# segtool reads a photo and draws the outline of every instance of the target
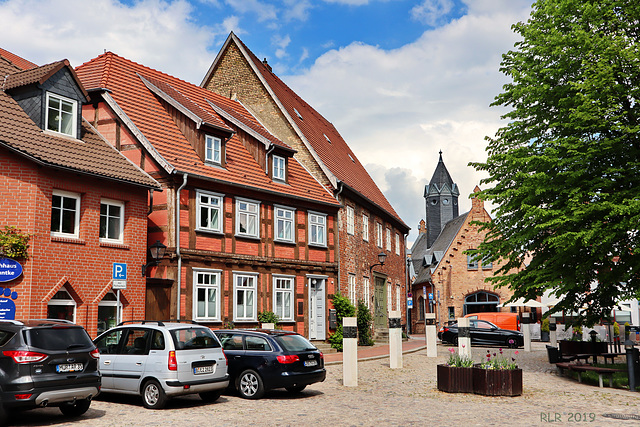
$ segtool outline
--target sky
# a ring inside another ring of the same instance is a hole
[[[66,58],[76,67],[108,51],[199,85],[231,30],[260,58],[266,58],[276,74],[336,127],[405,223],[412,228],[408,238],[409,247],[417,236],[418,222],[425,217],[424,186],[429,183],[438,161],[439,151],[460,193],[460,214],[471,208],[468,196],[484,176],[467,163],[486,160],[486,136],[493,136],[504,123],[500,118],[507,110],[489,106],[508,80],[499,70],[502,56],[519,40],[510,27],[516,22],[528,20],[533,0],[89,0],[0,0],[0,47],[40,65]]]

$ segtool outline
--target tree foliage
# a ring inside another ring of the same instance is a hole
[[[28,259],[28,253],[29,243],[31,236],[28,234],[13,226],[5,226],[4,230],[0,230],[0,257],[6,256],[10,258]]]
[[[637,0],[537,0],[528,21],[515,24],[512,28],[522,39],[502,58],[501,69],[511,80],[491,105],[510,109],[503,117],[509,123],[488,140],[486,163],[470,163],[489,176],[481,182],[489,186],[478,195],[497,206],[492,223],[482,224],[488,233],[476,254],[503,261],[492,281],[499,286],[508,286],[515,291],[514,297],[533,298],[548,290],[563,301],[553,309],[579,311],[579,320],[588,324],[608,316],[617,301],[630,297],[637,298],[639,289],[640,254],[638,246],[640,214],[640,4]]]
[[[354,317],[356,313],[356,309],[347,297],[342,296],[340,293],[335,293],[332,299],[332,304],[336,310],[337,326],[336,331],[330,335],[329,340],[331,346],[339,351],[343,351],[343,328],[342,321],[344,317]]]
[[[373,317],[370,310],[366,304],[364,300],[359,300],[357,307],[357,317],[358,339],[358,344],[362,346],[369,346],[374,345],[374,341],[372,337],[372,329]]]

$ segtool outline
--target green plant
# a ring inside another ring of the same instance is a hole
[[[4,231],[0,230],[0,255],[12,258],[17,258],[28,259],[28,250],[29,246],[28,244],[31,237],[29,234],[20,232],[21,230],[13,226],[5,226]]]
[[[550,332],[550,328],[549,325],[550,323],[549,318],[544,318],[541,323],[541,329],[540,327],[541,332]]]
[[[583,335],[583,331],[581,326],[574,326],[572,329],[572,336],[571,341],[582,341]]]
[[[467,355],[461,356],[456,352],[454,348],[449,348],[450,355],[448,360],[446,364],[447,366],[456,367],[472,367],[474,362],[471,357]]]
[[[371,331],[372,317],[371,312],[363,300],[359,300],[357,308],[357,317],[358,337],[359,339],[358,344],[362,346],[370,346],[374,344],[374,342],[371,336]]]
[[[619,336],[620,332],[620,327],[618,323],[616,322],[614,322],[613,327],[613,333],[615,337]]]
[[[258,318],[259,322],[264,323],[273,323],[275,327],[276,326],[280,320],[278,316],[274,313],[271,311],[263,311],[258,313]]]
[[[356,309],[348,298],[342,296],[338,293],[335,293],[332,299],[332,303],[335,309],[336,309],[337,325],[335,333],[330,335],[329,340],[331,347],[335,348],[339,351],[343,351],[343,332],[342,319],[345,317],[354,317],[356,313]]]
[[[497,352],[491,353],[491,350],[487,350],[486,360],[479,365],[484,369],[509,370],[517,369],[517,365],[515,361],[515,357],[509,357],[505,355],[501,347]],[[514,355],[518,355],[519,353],[516,349]]]
[[[227,321],[223,323],[223,329],[235,329],[235,326],[233,322],[231,321]]]

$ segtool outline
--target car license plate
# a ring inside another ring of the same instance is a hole
[[[213,365],[209,365],[207,366],[203,366],[192,368],[194,369],[194,373],[195,375],[213,373],[214,371],[214,367]]]
[[[83,364],[81,363],[73,363],[69,364],[64,364],[56,365],[56,372],[61,373],[73,372],[82,371],[83,369]]]
[[[317,361],[315,360],[307,360],[309,361],[304,361],[304,366],[306,367],[317,366]]]

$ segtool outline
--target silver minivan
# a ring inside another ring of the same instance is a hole
[[[98,336],[94,342],[100,352],[99,369],[102,375],[102,392],[111,392],[138,395],[142,396],[144,407],[151,409],[160,409],[164,407],[168,398],[177,396],[197,393],[206,402],[216,401],[229,383],[227,359],[217,338],[209,328],[193,322],[134,321],[122,323]]]

